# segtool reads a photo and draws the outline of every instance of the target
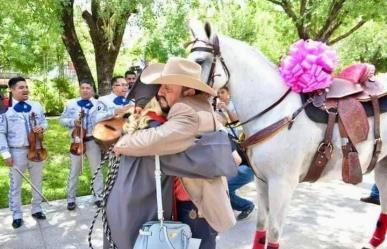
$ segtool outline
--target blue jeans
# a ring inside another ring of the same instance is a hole
[[[372,187],[371,192],[371,197],[379,199],[379,191],[375,183]]]
[[[245,165],[240,165],[238,169],[238,173],[236,176],[230,177],[228,179],[228,184],[231,204],[233,209],[239,211],[245,211],[254,206],[254,203],[250,201],[240,197],[235,193],[237,189],[238,189],[254,180],[254,174],[251,168]]]
[[[193,238],[197,238],[202,240],[199,249],[216,249],[216,239],[217,233],[207,222],[204,218],[197,217],[197,209],[195,205],[190,201],[180,202],[178,200],[177,204],[178,216],[178,220],[190,226]],[[194,212],[195,215],[190,217],[190,212]]]

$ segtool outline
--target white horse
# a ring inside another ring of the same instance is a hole
[[[258,205],[258,215],[255,238],[253,249],[262,249],[266,248],[270,249],[279,248],[279,242],[287,210],[294,190],[306,174],[318,145],[324,136],[326,125],[316,123],[311,121],[303,111],[295,121],[291,130],[283,129],[271,138],[249,148],[248,154],[253,165],[256,175],[267,182],[257,181]],[[263,55],[245,43],[222,35],[218,35],[220,52],[230,73],[228,85],[239,119],[245,121],[266,108],[283,95],[288,89],[281,78],[277,66],[272,63]],[[292,92],[276,107],[261,117],[242,126],[247,137],[288,115],[292,113],[302,105],[299,94]],[[382,150],[375,171],[375,179],[380,192],[382,213],[387,214],[387,146],[385,145]],[[336,125],[333,138],[334,152],[320,180],[333,179],[341,179],[341,148],[339,132]],[[215,34],[211,33],[210,24],[202,25],[191,23],[191,31],[194,37],[193,48],[213,47]],[[357,145],[360,161],[364,172],[370,161],[374,142],[373,119],[369,119],[370,124],[370,132],[368,140]],[[191,51],[189,58],[201,64],[203,70],[202,78],[206,83],[214,56],[211,52],[201,50]],[[218,59],[215,68],[215,81],[213,87],[217,90],[225,84],[226,72]],[[387,141],[387,114],[381,114],[381,132],[383,141]],[[375,248],[369,244],[366,248]]]

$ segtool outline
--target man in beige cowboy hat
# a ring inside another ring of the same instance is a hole
[[[181,58],[170,58],[166,64],[153,64],[147,67],[142,74],[141,81],[147,84],[161,84],[158,94],[159,102],[167,113],[167,121],[158,127],[137,131],[133,134],[123,136],[116,144],[114,151],[118,154],[134,157],[143,157],[156,155],[170,155],[186,151],[202,136],[211,133],[216,133],[221,128],[216,119],[208,99],[209,95],[216,95],[215,91],[200,80],[201,68],[197,63]],[[210,179],[196,176],[175,178],[174,192],[177,202],[178,219],[191,226],[193,237],[202,239],[200,249],[215,249],[217,232],[224,231],[235,224],[235,220],[227,193],[227,184],[221,176],[226,174],[218,174]],[[215,163],[214,156],[221,157],[216,151],[212,151],[210,156],[203,153],[197,157],[208,157],[210,161],[201,158],[205,164],[211,165]],[[228,151],[230,157],[227,162],[222,162],[231,168],[235,166],[232,160],[230,147]],[[184,168],[186,165],[176,164],[176,168]],[[213,166],[209,166],[206,170],[210,173]],[[162,171],[167,174],[166,169],[161,166]],[[152,185],[151,180],[144,184]],[[178,176],[184,176],[181,174],[174,174]],[[108,216],[108,220],[114,216]]]

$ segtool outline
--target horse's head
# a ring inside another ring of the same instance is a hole
[[[217,90],[226,85],[228,81],[229,77],[229,72],[222,58],[220,49],[219,44],[219,40],[217,34],[212,32],[210,24],[206,23],[204,26],[198,22],[194,21],[190,21],[190,30],[193,36],[191,52],[188,58],[196,62],[201,65],[202,69],[202,80],[216,90]]]

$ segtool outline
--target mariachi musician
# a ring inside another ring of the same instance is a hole
[[[23,77],[14,77],[9,80],[8,84],[11,93],[9,107],[5,112],[0,115],[0,152],[7,166],[11,167],[9,175],[10,180],[9,201],[9,206],[13,214],[13,228],[19,228],[23,223],[23,216],[21,208],[22,203],[21,198],[21,188],[24,175],[22,173],[28,169],[34,190],[32,192],[32,216],[39,220],[47,219],[41,208],[42,196],[41,197],[42,184],[42,176],[43,162],[47,157],[47,153],[44,149],[40,140],[39,148],[36,148],[38,138],[43,139],[43,132],[48,128],[48,124],[45,118],[42,106],[37,102],[29,100],[29,94],[27,82]]]
[[[123,76],[114,76],[111,81],[112,88],[112,92],[108,95],[103,96],[98,99],[99,103],[98,110],[96,114],[96,122],[98,122],[109,119],[115,117],[123,117],[128,111],[131,106],[134,106],[134,101],[131,99],[126,97],[128,92],[128,84]]]
[[[76,188],[79,174],[83,166],[83,158],[85,154],[89,161],[93,176],[101,162],[101,152],[100,148],[92,136],[92,130],[95,123],[94,117],[97,110],[98,102],[94,97],[94,92],[93,87],[90,82],[82,81],[80,85],[80,97],[68,101],[60,118],[61,125],[69,129],[72,140],[70,147],[71,168],[68,180],[67,210],[74,210],[76,206]],[[94,197],[94,202],[97,207],[101,207],[102,203],[103,179],[101,172],[99,172],[94,181],[93,189],[95,194]]]

